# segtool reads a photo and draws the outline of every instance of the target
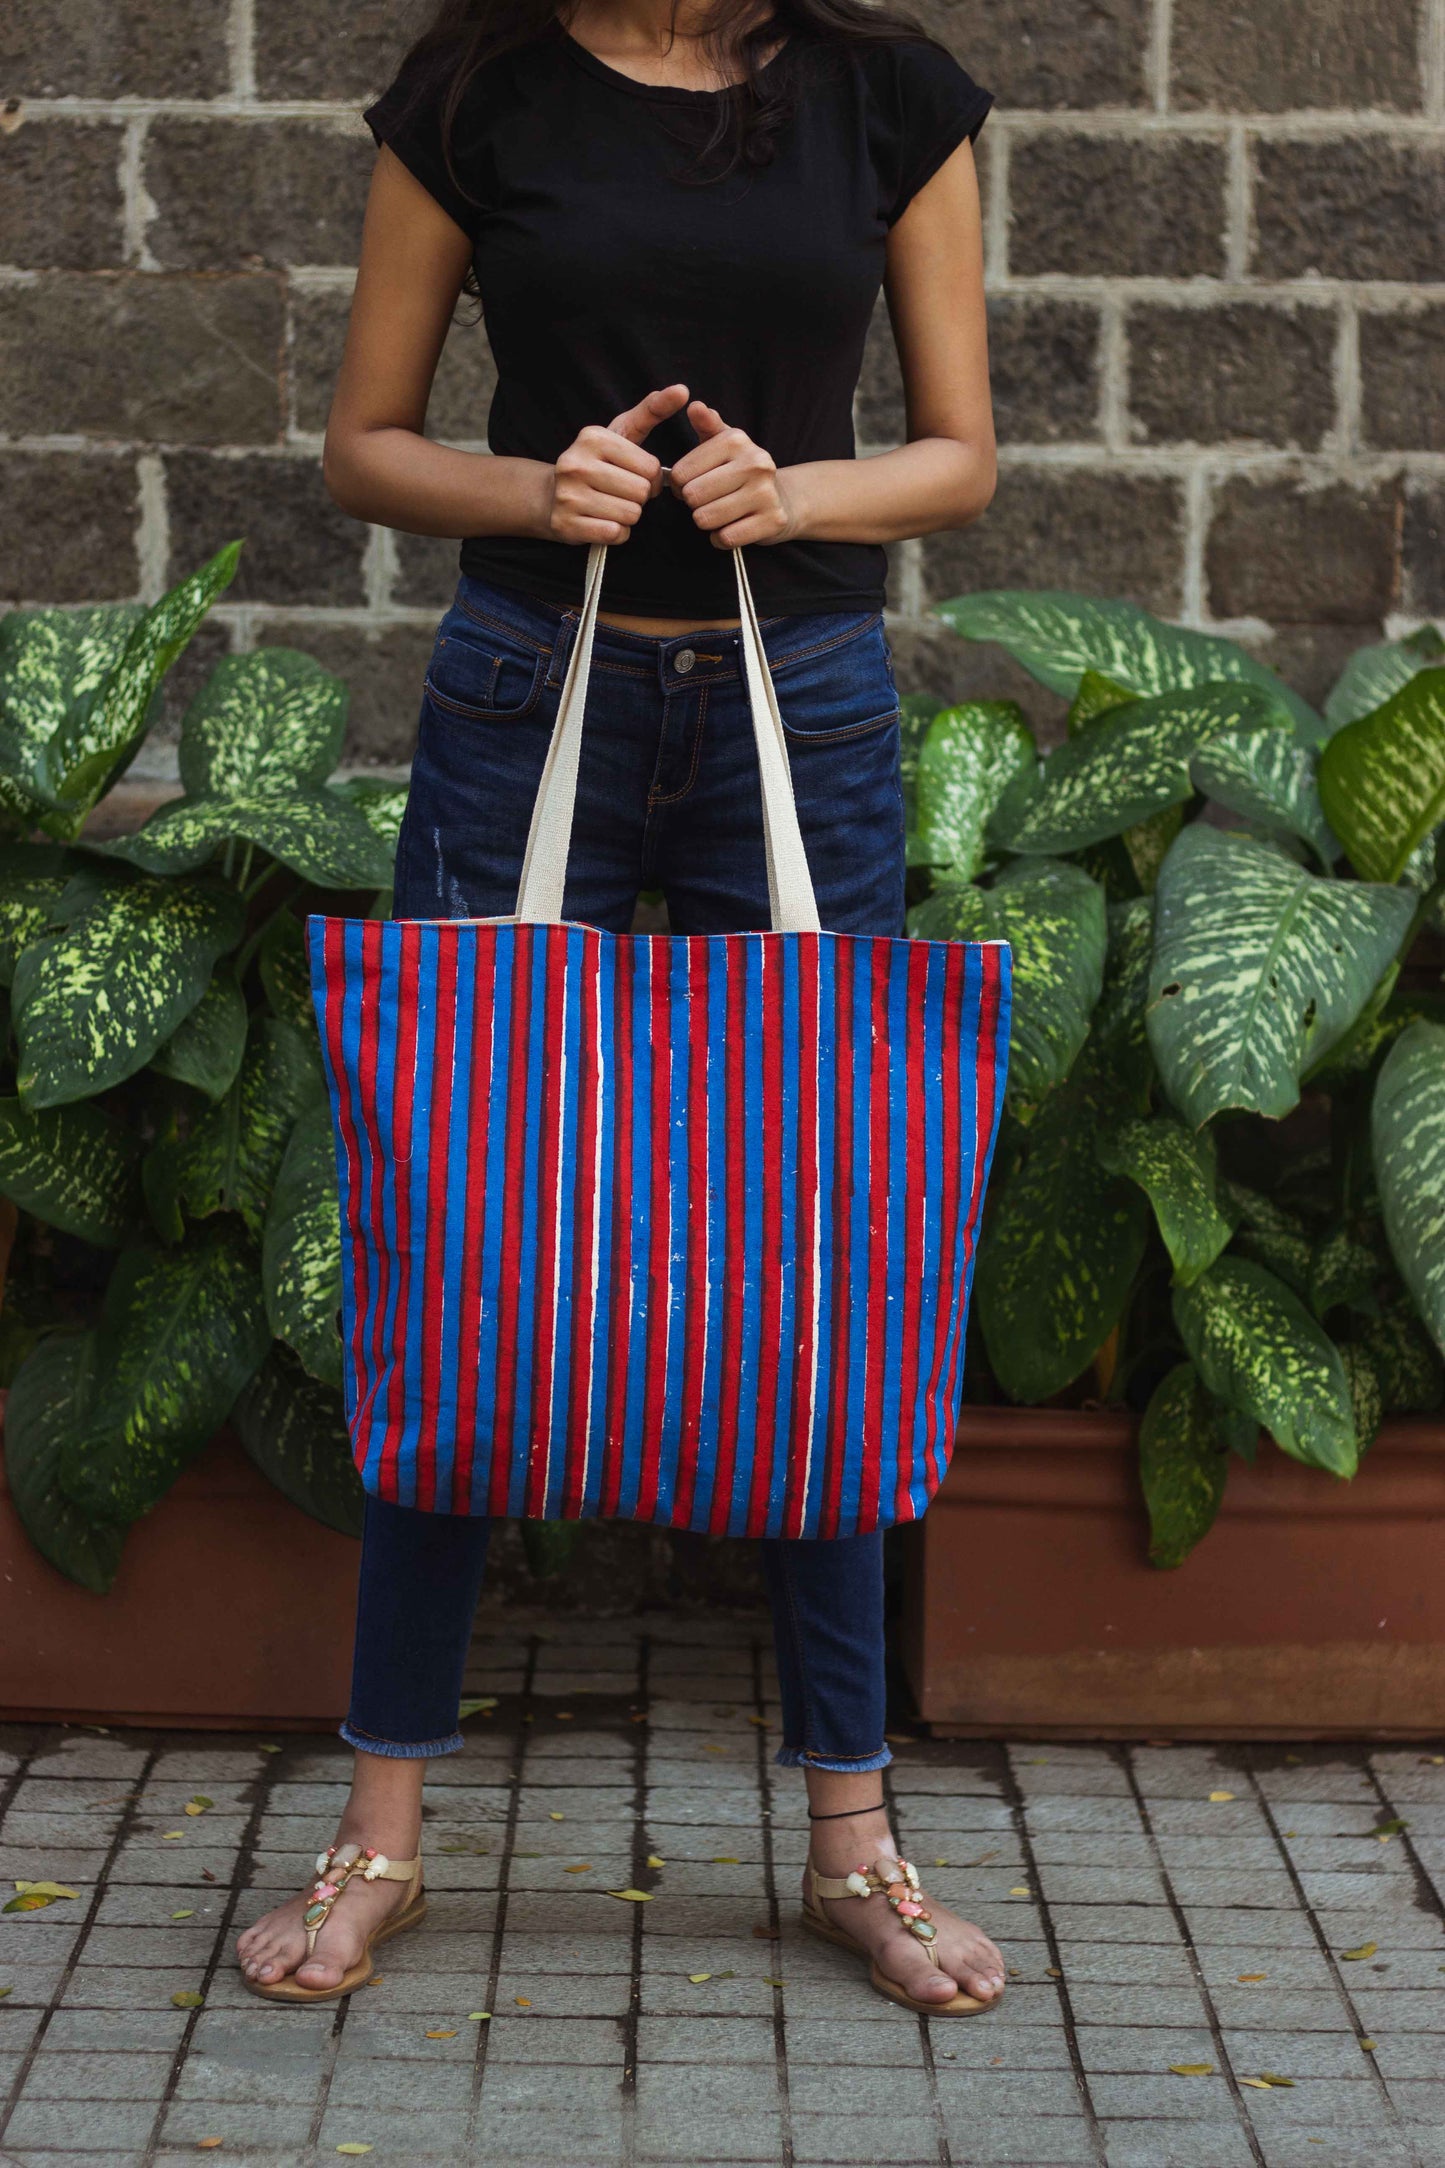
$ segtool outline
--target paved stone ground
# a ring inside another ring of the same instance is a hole
[[[0,2163],[137,2168],[213,2153],[228,2163],[313,2164],[366,2147],[375,2161],[504,2163],[522,2168],[620,2168],[620,2164],[1098,2164],[1098,2168],[1391,2168],[1445,2162],[1445,1757],[1421,1750],[902,1743],[888,1778],[902,1838],[937,1893],[991,1927],[1011,1965],[1007,2002],[986,2018],[922,2023],[869,1993],[861,1967],[803,1938],[793,1921],[805,1829],[800,1785],[770,1763],[775,1711],[763,1628],[670,1618],[503,1627],[478,1640],[475,1686],[499,1704],[468,1719],[468,1751],[436,1767],[428,1804],[430,1923],[379,1953],[380,1980],[342,2007],[272,2010],[244,1992],[230,1964],[234,1929],[303,1876],[341,1801],[345,1754],[336,1740],[7,1729],[0,1874],[68,1883],[78,1896],[0,1919]],[[628,1885],[654,1892],[646,1905],[605,1895]]]

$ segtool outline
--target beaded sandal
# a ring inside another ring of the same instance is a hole
[[[316,1857],[317,1878],[302,1918],[307,1940],[306,1962],[312,1958],[317,1939],[337,1900],[354,1877],[365,1881],[386,1880],[408,1883],[407,1895],[396,1912],[383,1920],[368,1938],[359,1959],[335,1986],[318,1988],[299,1985],[291,1975],[275,1982],[245,1981],[252,1992],[266,1999],[295,2003],[310,2003],[338,1999],[364,1985],[373,1971],[373,1947],[419,1922],[427,1910],[420,1855],[405,1861],[392,1861],[375,1849],[350,1843],[331,1846]]]
[[[923,1898],[917,1870],[905,1860],[882,1853],[872,1869],[863,1865],[843,1879],[820,1875],[809,1860],[806,1867],[808,1893],[802,1908],[802,1922],[811,1932],[871,1962],[870,1983],[877,1992],[919,2015],[972,2014],[994,2007],[1000,1997],[982,2000],[960,1992],[946,2001],[924,2001],[916,1998],[882,1972],[875,1958],[846,1931],[833,1923],[822,1911],[822,1901],[882,1894],[910,1931],[923,1945],[929,1961],[941,1970],[936,1944],[937,1931]]]

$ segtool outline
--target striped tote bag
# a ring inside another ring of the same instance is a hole
[[[370,1493],[421,1510],[545,1518],[624,1517],[718,1534],[832,1538],[918,1517],[946,1472],[960,1397],[964,1330],[979,1217],[1000,1109],[1007,1054],[1010,961],[1007,946],[844,936],[821,931],[793,801],[782,724],[741,554],[737,564],[741,639],[762,782],[772,930],[724,936],[617,936],[561,919],[587,682],[605,552],[597,548],[530,831],[516,916],[492,921],[310,920],[312,986],[334,1112],[340,1196],[347,1415],[355,1458]]]

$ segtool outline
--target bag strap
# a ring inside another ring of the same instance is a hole
[[[516,911],[517,921],[550,924],[561,920],[575,804],[587,689],[607,551],[603,544],[589,550],[582,610],[529,830]],[[796,811],[784,729],[741,550],[731,552],[736,570],[744,675],[759,763],[771,925],[774,931],[805,932],[822,930]]]

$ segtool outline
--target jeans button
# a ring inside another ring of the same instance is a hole
[[[690,648],[684,648],[677,652],[674,658],[674,666],[678,673],[686,675],[691,672],[696,662],[696,653]]]

